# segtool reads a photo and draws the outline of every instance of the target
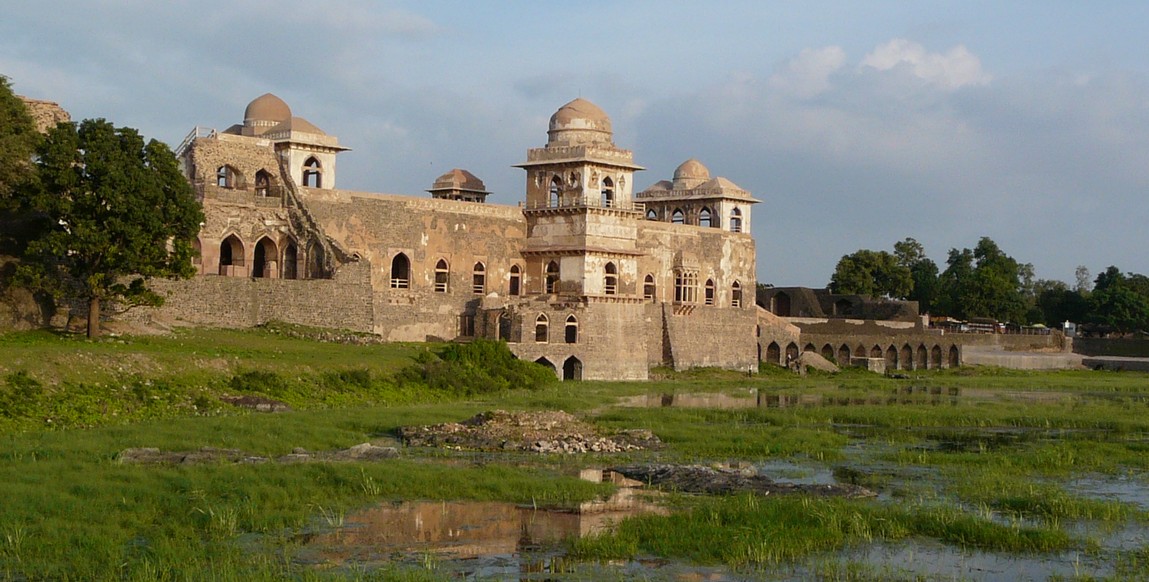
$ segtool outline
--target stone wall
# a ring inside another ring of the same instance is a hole
[[[753,306],[736,309],[701,306],[680,306],[665,303],[648,305],[647,318],[652,321],[660,320],[665,324],[661,334],[661,347],[657,350],[664,357],[669,355],[669,363],[677,370],[684,370],[696,367],[718,367],[751,371],[756,371],[758,363],[755,333],[756,327],[755,311]],[[652,354],[648,349],[648,361]]]
[[[212,275],[198,276],[188,280],[152,280],[152,287],[166,298],[161,308],[140,308],[131,310],[117,318],[141,323],[156,322],[167,324],[178,323],[216,327],[245,328],[276,321],[319,327],[366,332],[373,331],[370,323],[373,319],[372,291],[369,281],[369,262],[345,264],[332,279],[301,280],[261,279]]]

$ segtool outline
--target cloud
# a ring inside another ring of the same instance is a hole
[[[830,46],[817,49],[805,49],[795,58],[789,61],[783,69],[770,77],[770,84],[776,89],[800,98],[808,98],[823,92],[830,88],[830,76],[841,68],[845,62],[846,55],[842,47]]]
[[[887,249],[909,235],[924,243],[933,260],[943,263],[948,248],[972,247],[981,236],[990,236],[1019,261],[1034,263],[1041,278],[1069,278],[1078,263],[1097,269],[1114,262],[1127,270],[1149,269],[1135,249],[1149,245],[1149,232],[1139,226],[1149,219],[1149,207],[1141,201],[1149,186],[1149,88],[1146,77],[1105,71],[1050,71],[995,77],[982,69],[978,57],[960,46],[943,53],[930,53],[916,43],[898,39],[880,45],[853,64],[838,46],[804,50],[766,75],[738,74],[686,96],[652,101],[640,118],[640,142],[633,147],[652,172],[643,182],[666,178],[676,163],[695,155],[713,170],[750,190],[763,202],[754,210],[753,230],[759,245],[759,268],[763,280],[780,284],[824,285],[839,257],[860,248]]]
[[[875,69],[879,71],[887,71],[905,67],[917,78],[952,89],[973,85],[984,85],[990,82],[990,76],[982,71],[980,60],[961,45],[952,48],[944,54],[930,53],[920,44],[904,39],[895,39],[877,47],[862,60],[861,66]]]

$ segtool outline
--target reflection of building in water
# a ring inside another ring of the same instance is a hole
[[[458,558],[513,554],[523,550],[556,544],[566,539],[604,532],[626,517],[643,513],[666,513],[664,509],[648,500],[649,492],[628,488],[621,488],[608,500],[582,503],[576,510],[550,510],[495,502],[419,502],[383,505],[348,517],[344,526],[336,531],[315,537],[308,545],[327,561],[342,563],[368,563],[384,559],[395,553],[435,553]]]

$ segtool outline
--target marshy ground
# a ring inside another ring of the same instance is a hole
[[[0,335],[0,454],[0,579],[171,580],[705,579],[710,580],[1146,580],[1149,569],[1149,375],[1124,372],[1027,373],[993,369],[930,371],[894,380],[856,371],[800,378],[771,368],[754,377],[713,370],[669,373],[645,383],[558,383],[534,387],[529,373],[500,369],[503,361],[487,353],[481,365],[435,357],[442,345],[345,345],[311,341],[304,329],[248,331],[183,330],[166,337],[85,339],[42,333]],[[461,421],[489,411],[565,411],[603,436],[638,429],[659,438],[660,448],[569,454],[402,445],[400,428]],[[723,466],[785,484],[857,486],[877,494],[863,498],[738,493],[710,495],[578,478],[582,472],[637,465]],[[279,459],[303,452],[343,451],[364,443],[397,449],[398,457],[321,459],[317,462],[239,462],[226,455],[211,462],[142,464],[120,462],[124,449],[243,451],[243,457]],[[290,409],[268,414],[228,404],[239,397],[275,400]]]

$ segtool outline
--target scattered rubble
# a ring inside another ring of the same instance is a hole
[[[725,495],[743,492],[752,492],[764,495],[802,494],[819,496],[856,498],[877,496],[874,492],[856,485],[844,484],[832,484],[828,485],[781,483],[776,482],[752,468],[715,468],[698,465],[680,465],[655,464],[614,467],[609,470],[632,480],[666,491],[715,495]]]
[[[596,452],[613,453],[659,448],[662,442],[648,430],[629,430],[606,436],[598,435],[594,427],[563,411],[521,412],[489,411],[477,415],[463,422],[421,426],[401,427],[397,433],[408,447],[437,447],[461,450],[496,451],[525,451],[541,453],[572,454]]]
[[[376,446],[370,443],[363,443],[348,448],[334,451],[312,452],[296,447],[290,454],[275,458],[253,455],[237,449],[226,449],[207,447],[194,451],[162,451],[157,448],[129,448],[120,452],[117,458],[120,463],[156,465],[177,465],[219,463],[246,464],[258,464],[272,462],[285,464],[315,462],[374,461],[394,458],[400,455],[395,447]]]

